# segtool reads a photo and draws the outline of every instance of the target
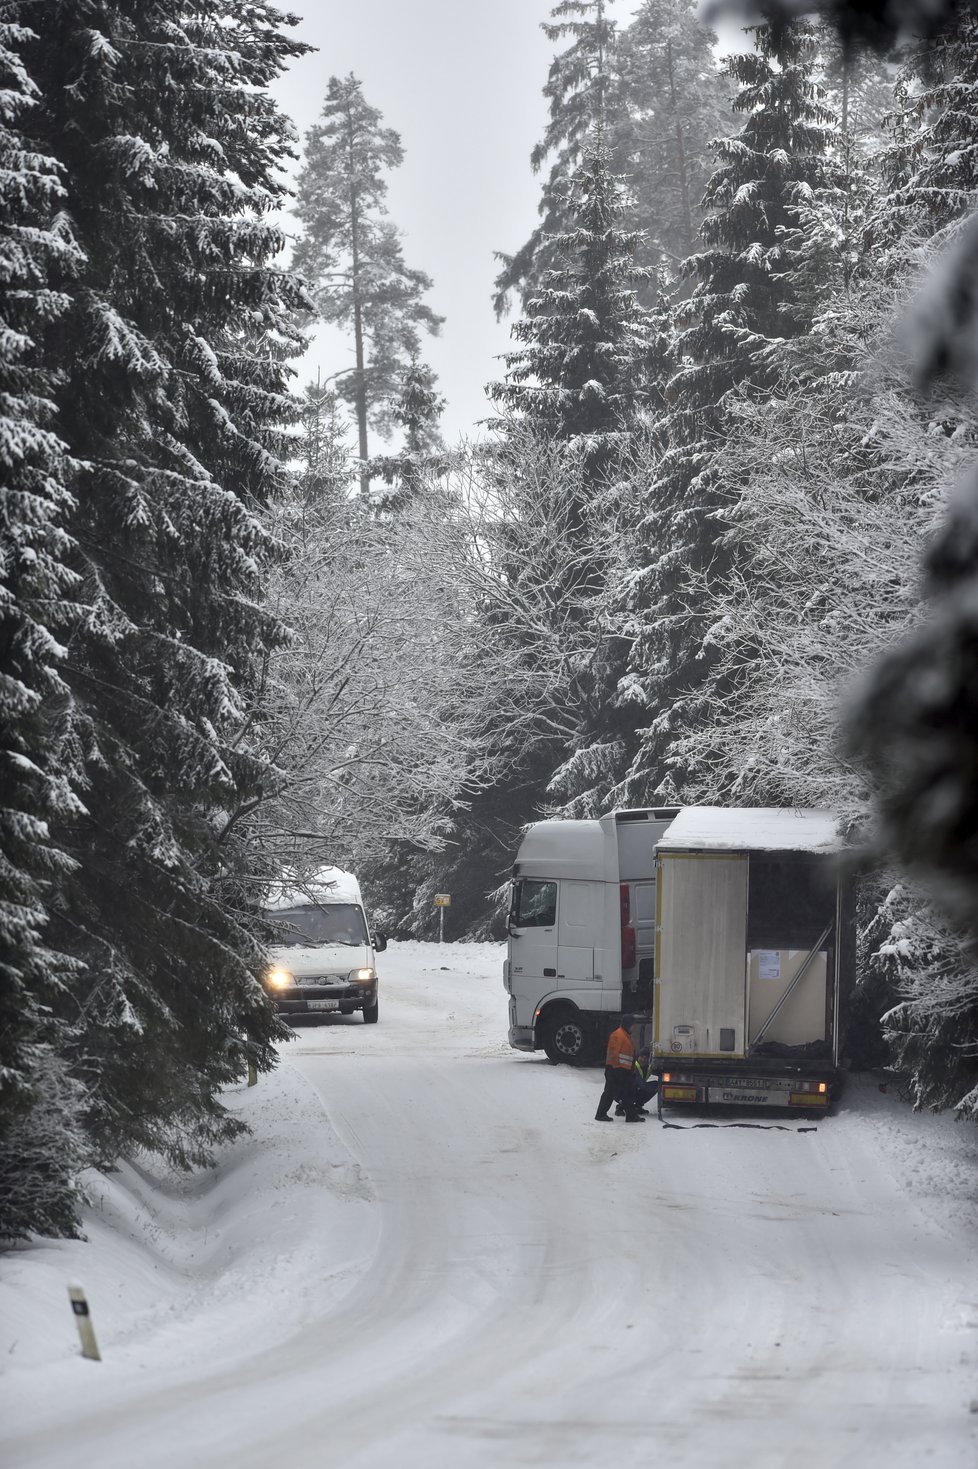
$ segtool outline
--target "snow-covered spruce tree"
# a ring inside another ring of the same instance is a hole
[[[452,456],[447,455],[438,423],[446,402],[435,386],[437,380],[433,370],[421,361],[414,360],[404,374],[400,388],[390,405],[390,419],[403,431],[403,443],[398,453],[375,456],[370,463],[370,474],[374,485],[371,498],[383,514],[396,513],[431,489],[433,479],[448,468]],[[382,481],[383,488],[378,487],[376,480]]]
[[[623,225],[629,198],[599,145],[589,153],[574,184],[573,227],[554,241],[558,261],[512,331],[522,347],[506,355],[507,379],[490,387],[489,395],[540,438],[567,445],[580,460],[580,473],[567,483],[562,509],[571,540],[589,548],[588,556],[558,554],[544,562],[554,604],[569,608],[590,630],[591,650],[577,671],[579,718],[569,748],[554,749],[542,738],[537,758],[558,762],[550,768],[548,782],[560,770],[558,801],[567,808],[580,799],[589,807],[602,805],[609,778],[595,779],[595,755],[578,771],[575,756],[602,747],[601,767],[620,761],[626,731],[612,697],[626,652],[619,639],[610,637],[604,610],[620,520],[620,481],[649,391],[652,327],[637,301],[637,287],[645,274],[633,263],[639,236]],[[497,423],[504,458],[508,422]],[[515,555],[522,555],[517,522]]]
[[[320,121],[306,134],[304,160],[298,177],[296,213],[302,226],[292,263],[309,284],[319,319],[353,334],[354,367],[334,375],[339,395],[353,406],[357,429],[362,494],[369,494],[369,426],[386,437],[392,426],[390,403],[398,394],[404,372],[419,355],[422,333],[437,334],[442,321],[422,300],[433,283],[424,272],[409,268],[404,259],[400,235],[387,214],[387,172],[400,166],[404,153],[398,133],[381,125],[381,113],[365,101],[360,81],[353,75],[330,78]]]
[[[648,323],[636,300],[635,235],[622,226],[627,199],[603,152],[595,146],[574,182],[573,225],[555,242],[557,263],[512,331],[520,346],[506,356],[507,377],[488,391],[506,413],[495,422],[496,438],[481,465],[488,484],[498,483],[502,518],[490,531],[496,563],[478,598],[480,623],[487,645],[499,650],[501,687],[517,676],[539,677],[549,697],[527,695],[528,718],[499,718],[495,750],[498,778],[491,788],[473,788],[469,811],[454,819],[454,852],[435,869],[440,890],[460,892],[478,917],[485,915],[485,895],[498,887],[521,826],[541,814],[552,778],[580,748],[596,746],[619,752],[618,713],[609,697],[624,652],[608,635],[603,616],[608,578],[615,569],[619,507],[614,496],[619,467],[630,451],[631,435],[644,401],[649,343]],[[548,683],[553,661],[544,649],[560,641],[575,650],[572,661],[559,652],[560,678]],[[559,799],[568,803],[579,795],[577,773],[567,769]]]
[[[84,814],[51,830],[76,864],[52,896],[51,942],[86,968],[55,1008],[71,1032],[67,1053],[86,1092],[86,1125],[103,1158],[140,1144],[186,1164],[240,1128],[220,1102],[220,1089],[241,1075],[246,1056],[266,1070],[281,1029],[260,985],[259,866],[243,839],[240,814],[262,791],[269,775],[244,723],[265,647],[281,632],[260,606],[269,543],[256,511],[285,480],[286,427],[292,417],[283,355],[298,350],[291,322],[307,303],[291,279],[272,265],[284,239],[267,215],[283,203],[279,169],[289,154],[290,127],[271,101],[266,87],[303,47],[283,34],[286,18],[261,0],[63,0],[50,6],[13,6],[37,31],[25,54],[41,99],[31,118],[31,135],[62,171],[64,213],[86,258],[61,276],[68,307],[43,335],[58,429],[74,461],[67,529],[74,539],[77,613],[60,672],[71,696],[53,758],[80,772]]]
[[[37,94],[22,57],[32,35],[5,18],[0,23],[0,393],[0,963],[0,1239],[74,1232],[75,1176],[85,1156],[78,1120],[81,1097],[67,1075],[58,1047],[65,1037],[51,1006],[73,977],[72,962],[52,948],[45,933],[49,895],[71,864],[66,851],[52,841],[51,828],[72,822],[79,809],[70,774],[52,759],[58,709],[64,691],[58,672],[76,582],[68,564],[74,549],[65,528],[72,506],[66,482],[75,469],[53,428],[52,375],[45,370],[38,344],[48,325],[63,316],[68,300],[50,286],[53,273],[69,277],[82,263],[67,220],[57,218],[62,195],[57,164],[28,138]]]
[[[543,138],[531,151],[531,168],[537,174],[549,157],[552,161],[537,210],[541,221],[524,244],[513,254],[497,253],[501,268],[496,280],[495,310],[498,316],[507,314],[514,294],[524,312],[549,271],[557,264],[559,253],[555,240],[573,225],[572,185],[592,136],[600,131],[606,148],[613,151],[612,141],[621,112],[613,59],[617,41],[617,21],[609,14],[616,0],[563,0],[551,10],[551,20],[540,24],[549,41],[559,42],[569,38],[569,45],[553,58],[543,93],[549,105],[550,119]]]
[[[676,281],[682,261],[693,253],[703,214],[702,202],[711,170],[710,141],[731,131],[730,83],[715,61],[716,36],[698,18],[696,0],[643,0],[630,24],[621,32],[615,58],[621,98],[621,117],[616,134],[615,168],[626,176],[636,202],[629,223],[645,233],[636,260],[670,283]]]
[[[625,179],[629,192],[626,227],[641,234],[635,262],[653,273],[637,286],[642,304],[653,304],[656,278],[674,280],[683,257],[690,253],[701,216],[700,202],[709,171],[707,142],[730,128],[728,86],[714,59],[715,36],[696,17],[694,0],[647,0],[623,31],[609,13],[614,0],[570,0],[556,7],[543,31],[555,42],[569,38],[570,44],[555,56],[544,91],[551,115],[545,134],[530,156],[534,173],[551,161],[538,204],[540,222],[524,245],[512,255],[501,254],[495,304],[498,315],[504,314],[515,294],[525,311],[559,256],[555,239],[572,227],[572,185],[594,133],[601,136],[611,172]]]
[[[728,59],[728,68],[741,87],[733,107],[747,117],[739,135],[714,143],[718,163],[704,199],[709,214],[700,231],[705,248],[685,264],[692,291],[675,309],[666,413],[660,426],[664,446],[659,472],[648,488],[648,510],[640,532],[641,561],[629,585],[625,626],[635,640],[627,685],[643,726],[639,751],[616,799],[631,804],[677,797],[696,774],[674,758],[677,739],[708,719],[711,654],[703,639],[712,622],[712,588],[725,585],[735,553],[717,518],[730,497],[719,460],[727,430],[726,396],[732,392],[767,393],[785,372],[801,370],[792,344],[804,338],[825,285],[819,285],[819,264],[799,230],[800,212],[837,187],[839,171],[828,156],[834,129],[813,76],[817,60],[811,27],[799,22],[775,35],[768,26],[755,28],[756,51]]]

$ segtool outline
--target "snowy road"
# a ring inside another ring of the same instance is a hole
[[[592,1120],[601,1074],[569,1071],[507,1050],[499,949],[486,946],[400,946],[387,954],[380,1025],[340,1019],[299,1031],[275,1121],[286,1133],[295,1110],[333,1140],[315,1189],[289,1190],[313,1165],[301,1161],[276,1185],[277,1203],[240,1228],[247,1241],[222,1269],[197,1267],[195,1294],[163,1319],[146,1305],[139,1333],[108,1323],[120,1343],[101,1366],[62,1356],[38,1372],[8,1372],[6,1469],[55,1469],[72,1464],[306,1469],[526,1465],[603,1465],[628,1454],[688,1467],[730,1463],[775,1469],[809,1458],[830,1466],[969,1466],[978,1461],[978,1182],[975,1134],[944,1119],[916,1118],[868,1085],[854,1084],[840,1114],[809,1131],[761,1129],[596,1125]],[[303,1231],[320,1220],[315,1249],[303,1252]],[[184,1205],[213,1212],[212,1201],[193,1196]],[[234,1300],[236,1281],[253,1304]]]

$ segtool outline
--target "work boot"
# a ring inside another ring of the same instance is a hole
[[[595,1120],[604,1121],[609,1121],[613,1119],[606,1113],[602,1114],[603,1113],[599,1112],[595,1114]]]
[[[617,1104],[615,1111],[615,1116],[624,1116],[626,1112],[626,1108],[621,1104]]]
[[[647,1120],[645,1116],[639,1113],[626,1114],[625,1118],[626,1122],[643,1122]]]

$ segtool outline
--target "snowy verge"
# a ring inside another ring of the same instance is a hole
[[[322,1313],[350,1288],[366,1265],[375,1244],[369,1185],[332,1130],[316,1092],[286,1060],[273,1074],[227,1095],[226,1105],[250,1125],[253,1134],[221,1150],[214,1168],[183,1175],[153,1156],[124,1162],[112,1175],[90,1172],[84,1179],[89,1202],[83,1213],[84,1241],[30,1241],[0,1258],[0,1361],[5,1395],[37,1396],[49,1411],[52,1382],[37,1367],[116,1374],[130,1367],[189,1370],[219,1354],[227,1365],[291,1335],[303,1322]],[[103,1361],[101,1369],[81,1360],[66,1287],[75,1281],[85,1288]]]

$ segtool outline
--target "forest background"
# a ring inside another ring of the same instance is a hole
[[[837,25],[772,14],[724,58],[688,0],[646,0],[618,19],[614,0],[564,0],[543,27],[551,52],[544,130],[530,157],[539,183],[539,223],[520,247],[496,260],[495,311],[513,324],[484,433],[471,443],[446,444],[429,346],[443,325],[387,200],[391,174],[407,166],[400,138],[355,75],[333,76],[300,151],[274,91],[303,46],[289,18],[261,0],[62,0],[52,6],[0,3],[0,181],[2,506],[0,721],[5,770],[0,826],[0,1235],[74,1230],[79,1169],[143,1146],[190,1167],[236,1129],[219,1096],[245,1066],[272,1067],[283,1031],[264,992],[262,895],[285,867],[302,878],[328,862],[358,870],[381,926],[405,938],[431,933],[434,892],[452,892],[455,936],[499,934],[505,881],[523,825],[544,815],[593,816],[620,806],[701,802],[832,807],[860,852],[860,962],[849,1050],[860,1064],[891,1063],[917,1102],[978,1118],[978,986],[971,942],[973,510],[964,483],[974,460],[973,352],[966,344],[978,148],[978,23],[967,6],[940,14],[929,36],[874,32],[874,47],[845,51]],[[344,352],[313,384],[294,378],[309,333],[327,327]]]

